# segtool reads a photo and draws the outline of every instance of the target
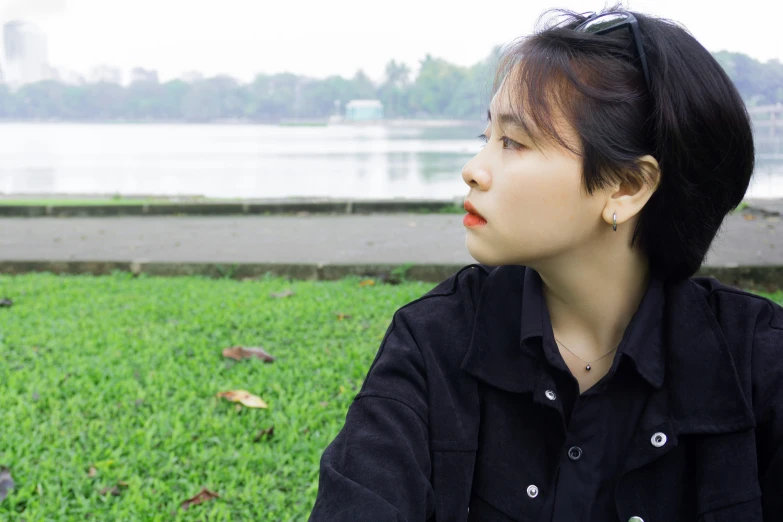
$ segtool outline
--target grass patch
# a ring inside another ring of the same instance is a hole
[[[165,278],[133,277],[120,272],[105,277],[34,274],[0,278],[0,295],[14,300],[12,308],[0,308],[0,375],[5,385],[0,400],[0,422],[4,427],[0,443],[0,464],[10,468],[16,487],[0,505],[1,520],[182,520],[305,520],[316,497],[319,455],[340,429],[349,405],[369,367],[395,309],[430,290],[432,283],[360,286],[360,278],[334,282],[289,282],[278,277],[255,281],[215,280],[197,277]],[[233,345],[262,346],[278,359],[271,365],[250,359],[239,362],[222,358],[222,349]],[[265,399],[270,408],[235,410],[235,404],[215,397],[217,392],[243,388]],[[203,486],[221,497],[183,512],[179,504],[200,492]],[[253,441],[260,430],[274,426],[273,438]],[[291,288],[296,295],[276,300],[268,294]],[[99,493],[122,482],[118,496]]]
[[[736,214],[741,213],[744,209],[748,207],[750,205],[744,200],[740,202],[740,204],[735,209],[730,212],[730,214]]]
[[[166,520],[306,520],[316,496],[320,454],[341,428],[349,405],[373,359],[395,309],[429,291],[431,283],[408,282],[398,285],[361,285],[358,277],[336,282],[287,281],[279,277],[248,281],[194,277],[160,278],[119,273],[104,277],[39,274],[0,277],[0,296],[14,300],[12,308],[0,308],[0,373],[5,389],[0,398],[0,464],[10,468],[16,487],[0,505],[1,520]],[[278,360],[268,365],[252,358],[239,362],[222,358],[222,349],[233,345],[262,346]],[[269,409],[235,409],[235,404],[215,397],[217,392],[244,388],[268,402]],[[218,493],[220,497],[182,512],[180,505],[204,488]],[[274,436],[254,441],[259,432],[274,425]],[[271,298],[270,292],[295,291],[293,297]],[[117,496],[100,491],[116,487]],[[770,297],[783,302],[783,292]]]
[[[434,209],[425,207],[410,210],[410,213],[425,214],[465,214],[465,209],[461,206],[453,204],[445,204],[442,206]]]

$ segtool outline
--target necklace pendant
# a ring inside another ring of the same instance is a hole
[[[591,368],[590,364],[587,364],[586,369],[588,371],[592,370],[591,369]]]

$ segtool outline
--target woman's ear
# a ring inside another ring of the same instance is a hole
[[[661,175],[659,163],[652,155],[646,155],[639,158],[637,161],[645,172],[645,178],[652,181],[651,193],[659,188]]]
[[[611,191],[602,214],[605,221],[611,224],[613,220],[613,213],[617,213],[617,223],[619,224],[627,221],[639,213],[649,200],[652,195],[659,187],[661,175],[659,165],[656,159],[650,155],[641,156],[637,161],[643,172],[643,179],[636,180],[633,186],[625,183],[617,185]]]

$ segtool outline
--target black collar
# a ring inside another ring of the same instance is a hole
[[[640,376],[656,389],[660,389],[664,381],[664,370],[662,327],[664,301],[663,280],[654,273],[636,312],[628,326],[618,347],[618,357],[626,356],[630,358]],[[550,317],[542,291],[543,285],[540,275],[534,269],[526,268],[523,278],[521,313],[521,339],[523,348],[538,353],[543,345],[543,355],[553,364],[568,372],[558,353],[558,349],[553,334]],[[533,338],[541,338],[541,347],[537,342],[532,342]]]
[[[663,350],[640,350],[644,336],[655,332],[655,321],[636,321],[639,327],[628,328],[621,343],[627,355],[632,358],[639,373],[661,393],[666,395],[666,400],[654,401],[667,411],[648,412],[658,418],[669,418],[677,433],[714,433],[749,428],[756,424],[740,385],[736,369],[721,329],[704,296],[699,295],[698,285],[689,279],[676,283],[667,283],[654,276],[636,315],[654,318],[658,306],[659,334],[654,336],[663,343]],[[472,338],[460,368],[492,386],[514,393],[540,392],[538,362],[531,348],[535,343],[524,342],[534,336],[542,336],[543,342],[555,343],[540,290],[541,278],[532,268],[509,265],[495,268],[485,281],[477,305]]]

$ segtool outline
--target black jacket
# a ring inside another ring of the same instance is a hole
[[[547,408],[542,382],[525,370],[525,355],[520,352],[520,297],[526,267],[469,265],[422,297],[398,309],[362,386],[348,410],[345,425],[321,456],[318,494],[310,521],[481,521],[488,520],[470,509],[480,412],[479,389],[489,385],[514,394],[518,401],[535,401]],[[697,277],[665,286],[665,365],[663,385],[648,400],[624,463],[614,497],[619,518],[636,522],[738,522],[783,521],[783,308],[768,299],[724,285],[713,278]],[[509,497],[509,477],[502,478],[504,487],[482,491],[482,499],[507,506],[519,503],[519,514],[502,520],[534,520],[523,510],[526,500],[524,474],[536,470],[518,470],[520,482]],[[651,442],[660,433],[666,434],[664,445]]]

